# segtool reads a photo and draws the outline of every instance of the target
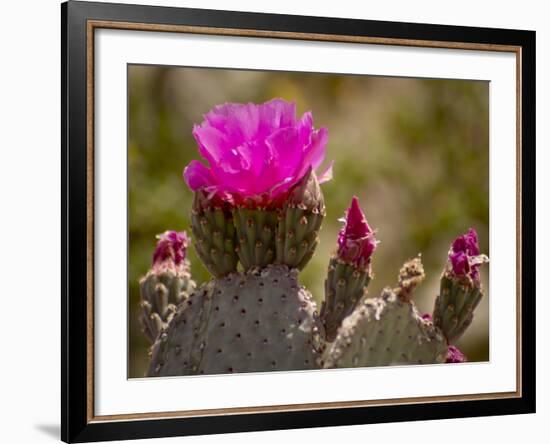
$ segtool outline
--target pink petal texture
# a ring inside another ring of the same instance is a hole
[[[184,180],[192,191],[204,190],[232,204],[237,204],[250,201],[259,202],[263,205],[280,204],[284,195],[307,174],[309,168],[316,170],[324,161],[328,136],[327,128],[314,129],[312,113],[306,112],[298,121],[295,104],[281,99],[273,99],[262,104],[249,104],[228,103],[216,106],[205,115],[202,123],[193,127],[193,135],[198,145],[201,157],[207,162],[208,166],[196,160],[191,161],[184,171]],[[321,176],[322,181],[330,180],[332,175],[330,166]]]
[[[469,276],[475,283],[479,282],[479,273],[478,269],[481,264],[485,262],[486,257],[480,254],[476,229],[470,228],[468,232],[456,238],[453,242],[448,256],[452,271],[456,276]]]
[[[156,236],[158,240],[153,256],[153,269],[157,269],[169,267],[173,267],[177,268],[183,265],[186,255],[186,251],[189,245],[190,240],[185,231],[179,232],[170,230]]]
[[[467,361],[466,357],[456,346],[450,345],[448,349],[446,357],[446,363],[462,363]]]
[[[209,170],[202,164],[196,160],[192,160],[189,165],[185,168],[183,173],[186,183],[193,189],[199,189],[215,185],[214,184],[214,178]]]
[[[346,214],[344,227],[339,232],[337,257],[345,262],[351,263],[357,267],[367,269],[369,266],[371,257],[378,243],[359,205],[358,199],[354,196],[350,206]]]

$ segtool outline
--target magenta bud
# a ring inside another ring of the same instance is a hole
[[[173,266],[177,268],[183,265],[190,239],[187,235],[185,231],[179,232],[170,230],[156,236],[158,240],[153,256],[153,268],[165,267],[169,267]]]
[[[370,263],[371,257],[378,244],[373,231],[370,227],[359,205],[358,199],[354,196],[344,219],[344,225],[339,233],[337,257],[344,262],[350,263],[360,268],[367,269]]]
[[[475,283],[479,283],[479,273],[478,269],[481,264],[487,262],[487,257],[480,254],[477,233],[474,228],[470,228],[468,232],[456,238],[452,244],[448,255],[451,266],[452,273],[458,277],[466,276],[470,277]]]
[[[447,352],[446,359],[445,363],[460,363],[467,362],[467,358],[466,357],[456,346],[450,345]]]

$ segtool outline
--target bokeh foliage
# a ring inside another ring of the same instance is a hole
[[[329,256],[335,248],[339,222],[353,195],[357,195],[370,223],[381,242],[373,260],[374,277],[368,292],[375,296],[384,286],[395,285],[398,269],[405,260],[421,253],[428,278],[417,291],[414,299],[422,310],[431,312],[441,272],[451,240],[472,226],[478,230],[482,252],[489,253],[489,84],[481,81],[425,79],[171,67],[133,65],[128,68],[129,119],[128,132],[129,235],[129,377],[143,377],[147,361],[147,345],[139,329],[137,310],[139,299],[138,280],[149,268],[156,234],[168,229],[189,230],[189,216],[192,194],[182,179],[182,170],[190,160],[200,158],[190,130],[212,106],[226,102],[261,102],[277,97],[295,101],[300,115],[311,109],[316,127],[325,126],[330,131],[326,158],[334,161],[334,179],[323,186],[327,208],[320,245],[313,259],[301,275],[301,280],[319,302],[323,296],[323,282]],[[489,359],[488,296],[479,307],[472,326],[458,344],[471,362]],[[211,278],[190,247],[189,253],[194,277],[199,283]],[[488,270],[486,266],[482,278],[488,295]]]

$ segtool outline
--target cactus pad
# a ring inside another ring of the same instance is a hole
[[[276,371],[312,369],[318,368],[320,352],[320,323],[315,312],[316,307],[309,292],[297,284],[297,270],[289,270],[286,266],[271,266],[262,270],[231,274],[222,279],[213,280],[196,291],[178,310],[168,327],[161,335],[153,347],[149,376],[183,375],[190,374],[216,374],[236,372]]]
[[[345,319],[335,341],[327,351],[325,368],[340,368],[414,364],[435,363],[444,362],[447,350],[447,341],[431,321],[423,320],[412,303],[400,299],[395,291],[386,288],[380,297],[365,299],[349,317]]]

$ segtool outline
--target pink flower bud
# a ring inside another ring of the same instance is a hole
[[[466,357],[456,346],[450,345],[448,349],[446,357],[446,363],[462,363],[467,361]]]
[[[189,244],[190,240],[185,231],[179,232],[169,230],[157,236],[158,241],[153,256],[153,268],[166,267],[180,267],[183,263],[186,255],[186,251]]]
[[[468,232],[456,238],[452,244],[448,255],[452,270],[453,273],[457,276],[468,276],[475,282],[479,282],[479,273],[478,269],[480,265],[487,261],[486,256],[480,254],[476,229],[470,228]]]
[[[375,238],[373,230],[370,227],[364,215],[359,206],[358,198],[354,196],[344,219],[344,226],[339,232],[337,257],[345,262],[350,263],[360,268],[367,269],[370,263],[371,256],[376,248],[378,242]]]

